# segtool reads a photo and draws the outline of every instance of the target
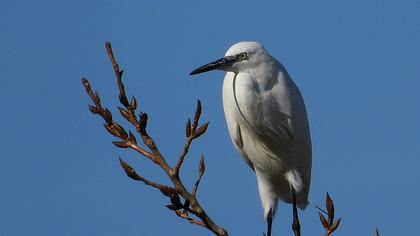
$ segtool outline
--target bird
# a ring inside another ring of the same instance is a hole
[[[306,107],[300,91],[282,64],[276,59],[258,42],[239,42],[230,47],[222,58],[204,65],[192,71],[189,75],[195,75],[214,70],[226,71],[223,83],[222,93],[223,107],[229,133],[234,146],[248,165],[256,174],[258,189],[264,214],[264,218],[267,222],[267,236],[271,235],[272,222],[275,215],[279,200],[293,205],[293,222],[292,227],[296,234],[297,226],[300,230],[297,207],[304,210],[308,204],[308,200],[311,178],[312,154],[311,140]]]

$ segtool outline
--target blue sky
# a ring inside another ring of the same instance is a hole
[[[313,173],[309,206],[301,215],[302,235],[322,235],[322,229],[314,205],[323,205],[325,194],[328,190],[336,203],[336,215],[344,217],[336,235],[372,235],[377,225],[385,235],[416,235],[420,230],[419,206],[420,152],[420,26],[420,1],[264,1],[202,1],[148,1],[10,1],[0,0],[0,65],[1,70],[0,103],[1,156],[0,175],[0,235],[211,235],[208,231],[179,219],[164,207],[169,201],[158,192],[127,178],[118,165],[119,155],[146,177],[167,183],[165,176],[152,164],[128,150],[118,150],[110,142],[114,140],[104,130],[100,119],[90,114],[87,108],[89,101],[79,80],[85,75],[102,96],[103,104],[116,113],[117,97],[114,75],[103,46],[106,40],[111,41],[120,64],[124,70],[128,94],[137,96],[141,110],[149,113],[149,130],[170,163],[174,163],[184,143],[184,129],[187,118],[193,114],[197,97],[203,101],[203,120],[210,120],[209,132],[194,144],[183,169],[182,177],[187,185],[193,186],[201,153],[206,156],[206,172],[197,197],[215,221],[229,230],[231,235],[261,235],[265,227],[254,175],[233,148],[225,124],[221,100],[222,72],[208,73],[191,80],[188,74],[191,70],[223,55],[233,43],[245,40],[259,41],[284,64],[304,95],[308,111],[313,145]],[[291,235],[291,206],[280,204],[274,227],[274,235]]]

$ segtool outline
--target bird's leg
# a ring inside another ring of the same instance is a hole
[[[267,215],[267,236],[271,236],[272,221],[273,217],[273,212],[270,208],[270,210]]]
[[[292,228],[294,232],[295,236],[301,236],[300,228],[301,228],[299,221],[297,206],[296,199],[295,188],[294,190],[293,186],[290,186],[293,202],[293,219]]]

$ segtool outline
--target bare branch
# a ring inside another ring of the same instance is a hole
[[[215,235],[224,236],[228,235],[227,231],[219,226],[211,219],[200,205],[196,198],[196,193],[205,169],[203,156],[200,162],[199,175],[195,184],[192,192],[188,191],[179,177],[179,172],[180,168],[193,140],[205,133],[208,127],[208,122],[204,124],[197,129],[202,108],[199,99],[198,101],[193,123],[189,119],[187,123],[186,130],[187,140],[181,153],[174,169],[170,167],[165,158],[161,153],[153,139],[147,132],[148,114],[141,111],[137,119],[136,112],[138,104],[136,98],[132,97],[129,103],[122,79],[123,71],[121,71],[113,53],[112,47],[110,42],[106,42],[105,46],[116,76],[117,83],[119,91],[119,100],[123,107],[118,107],[121,116],[131,124],[132,124],[141,137],[144,145],[151,151],[146,150],[139,145],[135,136],[131,131],[127,131],[118,123],[113,120],[111,112],[107,109],[102,107],[99,94],[93,92],[88,80],[83,77],[82,82],[86,90],[94,105],[89,105],[89,109],[93,114],[97,114],[105,120],[104,126],[110,134],[120,139],[112,143],[120,148],[131,148],[152,161],[159,166],[165,172],[172,182],[175,187],[171,187],[151,181],[138,174],[135,170],[120,158],[120,163],[125,172],[131,179],[143,182],[147,185],[160,190],[166,196],[170,199],[171,204],[167,206],[169,209],[175,211],[176,215],[187,220],[191,223],[202,226],[213,232]],[[192,218],[189,214],[190,213],[200,220]],[[185,200],[181,204],[181,198]]]
[[[177,210],[174,212],[180,217],[189,221],[190,223],[199,225],[205,227],[207,226],[201,221],[196,220],[190,217],[189,216],[187,211],[183,211]]]

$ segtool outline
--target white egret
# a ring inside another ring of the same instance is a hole
[[[228,128],[234,146],[250,167],[256,173],[259,193],[264,213],[264,218],[268,221],[267,235],[271,235],[271,224],[276,211],[278,200],[293,204],[294,221],[293,228],[300,227],[298,223],[296,205],[303,210],[307,206],[311,175],[311,144],[309,128],[305,106],[301,93],[282,64],[270,55],[263,46],[256,42],[239,42],[231,47],[222,58],[198,68],[189,74],[193,75],[217,69],[227,71],[223,84],[223,105]]]

